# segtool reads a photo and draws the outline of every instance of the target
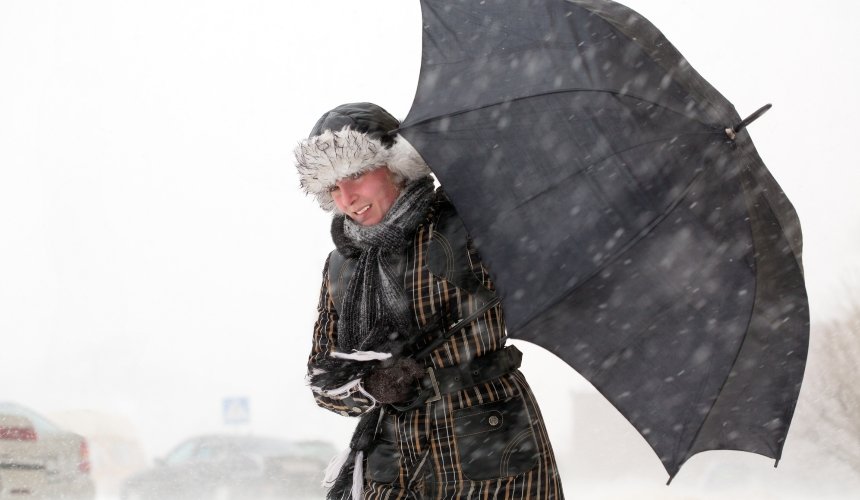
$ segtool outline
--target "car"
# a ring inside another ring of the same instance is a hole
[[[63,429],[36,412],[18,404],[10,402],[0,402],[0,499],[49,499],[58,498],[80,500],[92,500],[95,496],[95,488],[90,473],[90,467],[88,443],[83,437]]]
[[[121,489],[121,499],[129,500],[210,500],[323,498],[324,494],[320,484],[325,467],[334,450],[330,444],[322,442],[295,442],[269,437],[233,435],[205,435],[187,439],[175,447],[165,458],[158,460],[155,467],[128,478]]]
[[[133,422],[123,415],[94,410],[76,409],[47,413],[49,418],[63,427],[84,437],[89,445],[89,456],[91,467],[91,476],[95,484],[98,497],[105,500],[114,500],[118,498],[120,486],[126,478],[147,468],[148,462],[146,454]]]

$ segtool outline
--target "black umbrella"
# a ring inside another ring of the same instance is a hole
[[[653,25],[629,8],[606,0],[421,0],[424,30],[422,65],[416,98],[400,130],[428,162],[454,203],[491,270],[503,300],[510,336],[542,345],[578,370],[631,422],[659,455],[671,478],[693,454],[710,449],[744,450],[779,459],[796,403],[803,374],[808,341],[808,308],[801,263],[801,235],[796,213],[758,155],[734,107],[703,79]]]

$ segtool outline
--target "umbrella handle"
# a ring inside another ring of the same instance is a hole
[[[772,107],[772,104],[766,104],[736,125],[725,129],[726,134],[730,140],[734,141],[738,132],[739,132],[748,125],[760,117]]]

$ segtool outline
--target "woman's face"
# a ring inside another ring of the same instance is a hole
[[[366,172],[358,176],[339,180],[332,189],[331,194],[335,204],[340,211],[362,226],[368,226],[376,224],[382,220],[397,198],[400,191],[398,186],[393,180],[393,175],[386,165]]]

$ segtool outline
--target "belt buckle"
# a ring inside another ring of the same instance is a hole
[[[437,379],[436,380],[435,372],[432,366],[429,366],[426,370],[430,380],[434,392],[435,393],[424,402],[429,403],[435,402],[441,400],[441,396]]]

